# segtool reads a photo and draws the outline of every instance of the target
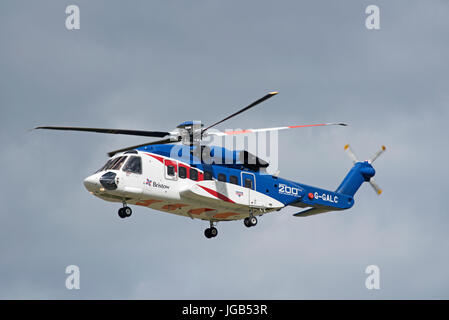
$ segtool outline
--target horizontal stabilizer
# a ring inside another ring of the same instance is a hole
[[[322,213],[333,211],[327,208],[309,208],[311,209],[307,209],[298,213],[293,214],[293,216],[298,217],[305,217]]]

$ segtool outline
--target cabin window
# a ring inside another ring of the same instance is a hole
[[[167,175],[170,176],[175,176],[175,169],[174,165],[167,165]]]
[[[123,169],[123,171],[128,172],[139,174],[143,173],[142,172],[142,167],[141,158],[137,156],[131,156],[127,162]]]
[[[196,180],[194,181],[198,180],[198,171],[196,169],[192,168],[190,168],[189,172],[189,176],[191,180]]]
[[[227,181],[226,176],[225,174],[221,173],[219,173],[218,176],[218,181],[226,182]]]
[[[229,179],[231,184],[239,185],[238,184],[238,180],[237,176],[231,175]]]
[[[204,180],[213,180],[213,176],[211,172],[207,171],[204,171]]]
[[[244,180],[244,187],[252,189],[253,188],[252,181],[251,179],[247,178]]]
[[[187,177],[187,171],[186,167],[180,166],[179,167],[179,177],[183,179]]]

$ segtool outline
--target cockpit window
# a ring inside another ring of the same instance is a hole
[[[120,169],[125,161],[127,157],[126,156],[122,156],[117,158],[111,163],[109,168],[106,169],[110,170],[120,170]]]
[[[142,173],[142,167],[141,158],[137,156],[131,156],[128,161],[125,165],[123,169],[123,171],[128,172],[140,174]]]
[[[105,169],[112,161],[112,159],[111,159],[107,161],[105,165],[104,165],[99,169],[94,173],[96,173],[100,172],[105,170]]]
[[[123,156],[112,159],[109,159],[105,165],[97,171],[96,172],[96,173],[107,170],[120,170],[121,167],[125,161],[127,157],[128,156]]]

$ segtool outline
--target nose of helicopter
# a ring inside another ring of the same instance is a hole
[[[83,180],[85,181],[83,182],[85,187],[89,192],[93,192],[98,190],[100,187],[100,185],[99,176],[95,174],[90,176],[89,176]]]

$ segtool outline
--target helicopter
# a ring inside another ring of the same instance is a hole
[[[249,228],[257,225],[259,216],[270,212],[279,211],[288,206],[304,208],[299,212],[292,215],[296,217],[306,217],[327,212],[347,210],[354,205],[354,195],[364,182],[368,182],[380,196],[382,191],[373,179],[375,172],[372,163],[386,150],[385,145],[367,161],[359,161],[348,144],[344,147],[354,164],[336,190],[327,190],[278,177],[278,172],[271,174],[267,173],[268,162],[245,150],[231,150],[218,146],[209,146],[202,143],[207,136],[228,136],[309,127],[329,126],[334,125],[346,127],[346,123],[327,123],[241,130],[224,132],[210,129],[252,108],[279,93],[270,92],[261,98],[225,118],[206,127],[199,121],[186,121],[180,124],[172,131],[153,131],[78,127],[40,126],[33,129],[74,131],[154,137],[161,139],[108,152],[109,160],[93,174],[84,179],[84,186],[93,195],[103,200],[122,204],[118,211],[119,218],[129,218],[132,214],[131,204],[194,219],[208,221],[210,226],[203,231],[206,238],[214,238],[218,235],[217,223],[224,221],[243,220],[244,225]]]

